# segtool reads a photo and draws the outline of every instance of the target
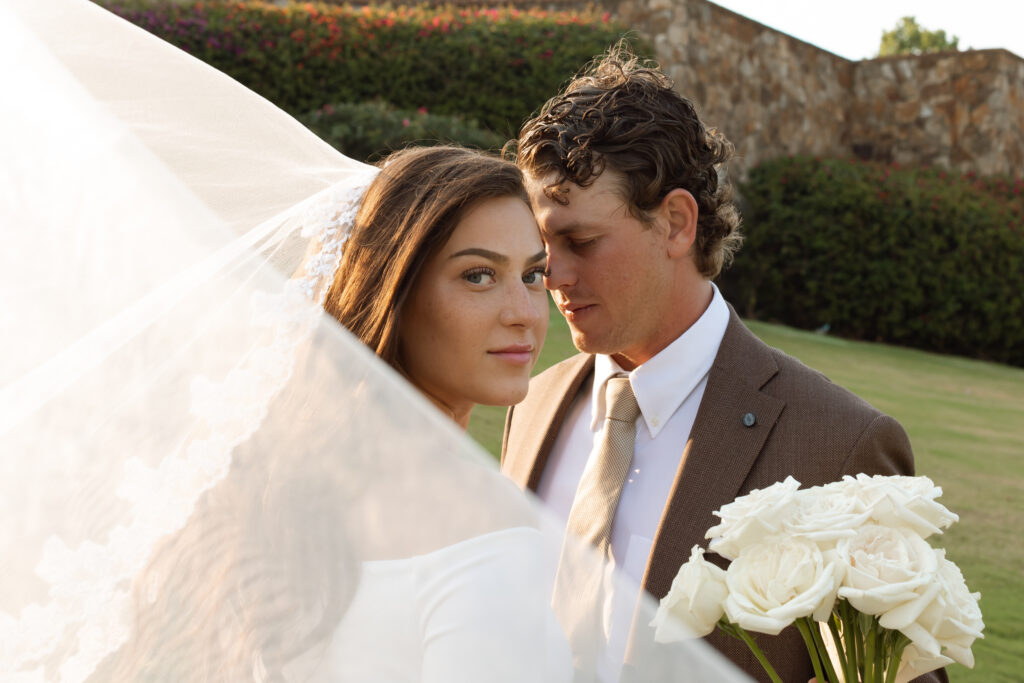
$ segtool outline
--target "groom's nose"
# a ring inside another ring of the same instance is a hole
[[[546,271],[544,277],[544,283],[546,288],[550,290],[556,290],[572,286],[575,282],[577,277],[568,260],[549,247],[547,254]]]

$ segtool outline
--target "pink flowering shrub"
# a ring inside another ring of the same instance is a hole
[[[108,9],[200,58],[294,114],[303,114],[330,102],[362,102],[379,99],[406,110],[424,106],[432,113],[469,116],[492,130],[509,135],[587,61],[621,38],[627,29],[596,10],[564,11],[369,6],[359,7],[305,3],[280,6],[267,2],[156,2],[143,5],[126,0],[98,0]],[[647,46],[635,46],[643,53]]]

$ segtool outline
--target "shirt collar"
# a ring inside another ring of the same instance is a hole
[[[605,420],[605,385],[608,379],[617,375],[627,375],[651,438],[655,438],[679,407],[701,383],[711,369],[729,321],[729,309],[716,286],[712,282],[713,296],[708,307],[697,321],[673,342],[645,363],[627,373],[608,355],[596,355],[591,400],[591,431],[598,432]]]

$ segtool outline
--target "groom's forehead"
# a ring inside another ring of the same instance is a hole
[[[607,170],[584,187],[564,177],[556,171],[542,175],[524,174],[525,185],[535,212],[546,211],[561,213],[569,211],[575,212],[589,208],[598,209],[611,206],[616,209],[625,202],[623,188],[625,180],[620,174]]]

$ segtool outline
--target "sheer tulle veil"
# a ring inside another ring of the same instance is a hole
[[[308,680],[347,631],[337,626],[374,614],[352,608],[372,564],[425,556],[480,538],[528,529],[528,550],[515,549],[523,580],[508,585],[520,612],[514,622],[495,614],[491,658],[507,650],[535,668],[509,670],[505,681],[561,670],[550,661],[569,654],[558,629],[545,629],[562,530],[496,470],[494,461],[320,309],[315,300],[337,262],[330,248],[308,260],[308,244],[333,243],[375,170],[338,154],[277,108],[227,77],[85,0],[0,0],[0,235],[0,559],[0,681],[173,680]],[[640,603],[628,673],[640,680],[733,680],[740,676],[701,643],[660,648],[648,645],[653,604]],[[334,668],[336,680],[364,680],[365,670],[343,662]],[[602,644],[572,643],[576,661],[587,661]]]

